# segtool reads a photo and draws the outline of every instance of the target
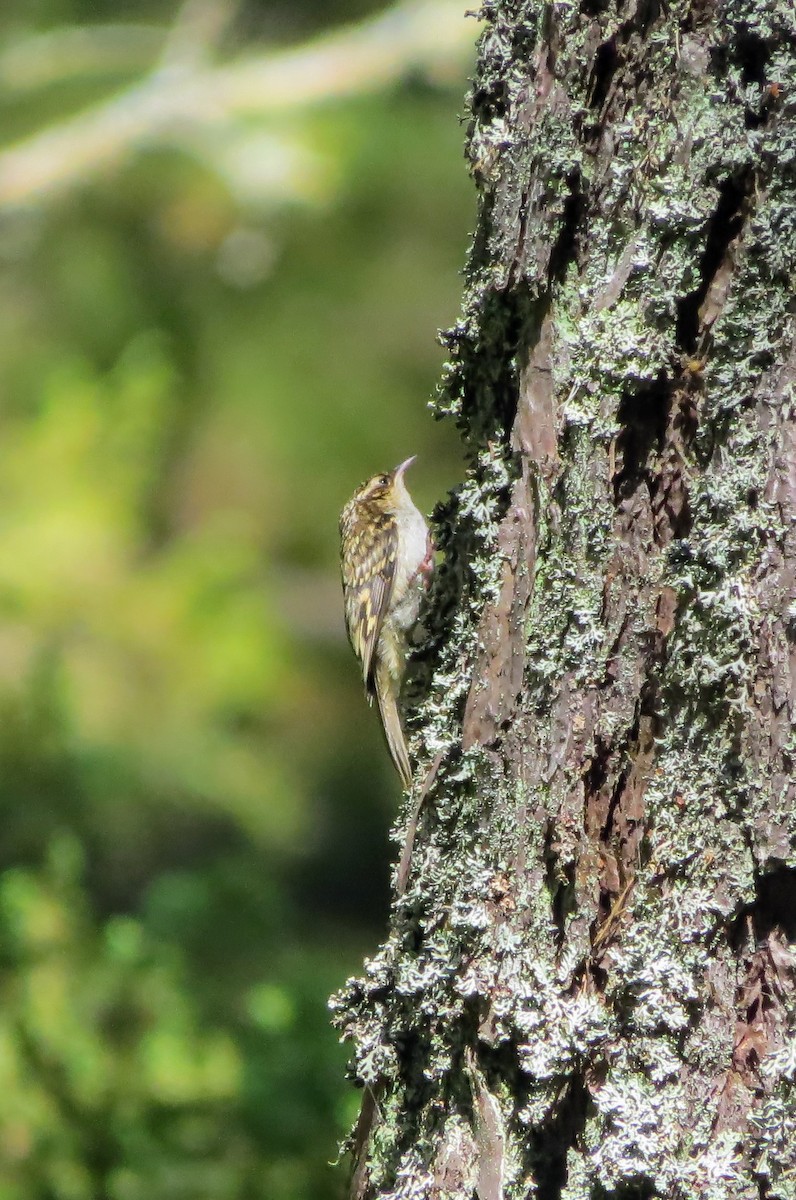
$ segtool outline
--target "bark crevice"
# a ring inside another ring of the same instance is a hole
[[[677,345],[686,353],[694,353],[700,345],[700,339],[715,321],[725,300],[733,267],[731,252],[734,243],[739,237],[748,214],[748,205],[754,189],[754,172],[747,166],[737,174],[725,179],[719,187],[717,204],[707,226],[705,244],[698,263],[698,285],[678,301],[675,329]],[[711,297],[711,291],[719,282],[722,294]]]

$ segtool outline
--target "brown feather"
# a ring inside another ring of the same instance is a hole
[[[395,572],[397,547],[397,530],[393,519],[365,501],[356,502],[356,498],[346,506],[341,518],[342,570],[346,626],[353,649],[361,661],[366,691],[371,698],[374,693],[374,658],[385,615],[389,609]]]

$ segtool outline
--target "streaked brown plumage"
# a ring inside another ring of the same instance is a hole
[[[392,471],[375,476],[359,487],[343,510],[340,520],[341,562],[346,624],[351,644],[361,662],[366,694],[370,702],[376,697],[390,754],[406,788],[411,785],[412,773],[398,706],[408,633],[417,620],[421,591],[432,568],[432,547],[426,522],[408,495],[403,478],[405,470],[415,460],[411,457]]]

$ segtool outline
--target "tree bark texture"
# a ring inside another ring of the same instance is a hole
[[[365,1088],[353,1195],[388,1200],[693,1200],[796,1199],[796,465],[794,297],[796,258],[796,9],[790,0],[497,0],[489,4],[470,104],[469,157],[481,198],[461,321],[446,335],[451,360],[437,408],[457,421],[470,456],[467,480],[436,513],[436,536],[446,558],[429,601],[428,638],[414,669],[422,698],[412,717],[419,780],[395,831],[414,848],[404,858],[387,941],[336,1000],[338,1021],[355,1046],[354,1073]]]

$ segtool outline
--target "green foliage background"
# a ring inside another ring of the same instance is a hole
[[[337,513],[359,480],[415,452],[414,493],[426,509],[458,480],[461,465],[455,431],[434,424],[425,409],[442,365],[434,330],[455,318],[472,203],[458,120],[467,67],[442,84],[414,78],[348,99],[243,120],[187,144],[152,144],[75,187],[0,210],[0,1011],[0,1196],[3,1200],[267,1197],[272,1200],[321,1200],[341,1194],[341,1175],[329,1167],[359,1099],[344,1079],[345,1055],[328,1023],[326,999],[377,940],[386,914],[390,824],[398,789],[343,634],[337,571]],[[156,48],[180,12],[173,3],[6,0],[0,15],[0,151],[128,88],[152,63],[131,37],[127,54],[83,69],[57,41],[65,29],[88,31],[98,22],[132,22]],[[232,11],[213,53],[222,58],[292,45],[376,10],[367,0],[250,2]],[[282,152],[288,165],[282,185],[258,190],[256,172]]]

